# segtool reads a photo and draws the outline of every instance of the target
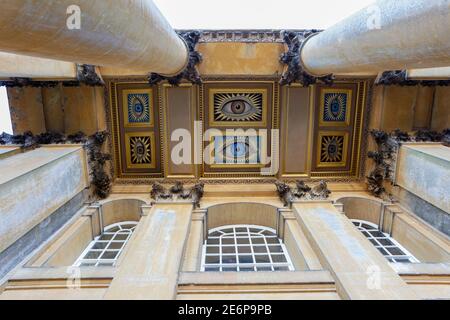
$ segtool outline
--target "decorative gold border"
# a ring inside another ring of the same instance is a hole
[[[241,168],[262,168],[266,166],[265,164],[233,164],[229,163],[231,164],[210,164],[209,166],[212,168],[230,168],[234,169]],[[261,137],[265,136],[262,134],[258,134],[256,131],[255,133],[249,132],[243,132],[243,134],[235,135],[234,136],[242,137],[245,136],[251,136],[249,137],[257,136]],[[215,137],[220,136],[228,136],[224,132],[223,135],[216,134],[212,134],[210,138],[210,146],[213,146],[214,140]],[[261,154],[266,155],[267,155],[267,143],[261,143]],[[214,147],[210,147],[211,152],[210,156],[212,160],[214,157]]]
[[[316,161],[317,167],[345,167],[347,163],[348,146],[349,138],[349,134],[348,132],[338,131],[320,131],[318,137],[317,146],[317,157]],[[324,136],[342,136],[344,137],[343,148],[343,158],[341,162],[334,162],[330,163],[326,162],[321,162],[322,142],[322,137]]]
[[[213,88],[208,90],[209,100],[209,127],[237,127],[235,126],[243,127],[263,127],[267,126],[267,107],[268,109],[267,98],[268,94],[267,89],[263,88],[259,89],[255,89],[249,88],[250,89],[222,88]],[[214,96],[219,93],[260,93],[263,95],[262,110],[262,121],[214,121]]]
[[[127,132],[129,133],[125,133],[125,138],[126,158],[127,166],[128,168],[145,169],[154,169],[156,168],[155,149],[155,136],[154,132]],[[129,141],[131,137],[150,137],[151,149],[151,163],[149,164],[133,164],[131,161],[131,152],[130,145]]]
[[[154,127],[155,122],[154,105],[153,107],[154,101],[154,93],[152,88],[145,88],[141,89],[124,89],[122,92],[123,106],[122,104],[124,119],[124,128],[131,128]],[[149,94],[149,106],[150,120],[149,122],[135,123],[129,123],[128,106],[128,94]]]
[[[351,114],[352,114],[353,98],[352,89],[338,89],[322,88],[320,92],[320,109],[319,126],[326,127],[346,126],[350,126]],[[325,105],[325,95],[330,93],[342,93],[347,94],[347,100],[346,117],[344,122],[338,121],[323,121]]]

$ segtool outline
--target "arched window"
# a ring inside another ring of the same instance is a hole
[[[224,272],[253,271],[293,271],[294,269],[291,260],[283,243],[277,236],[276,231],[270,228],[251,225],[231,225],[210,230],[208,237],[203,247],[202,264],[201,271]]]
[[[103,233],[92,241],[86,249],[77,260],[74,265],[77,266],[114,266],[123,249],[130,238],[136,227],[137,222],[123,222],[115,224],[106,227]]]
[[[366,221],[360,220],[352,220],[353,223],[366,237],[388,260],[389,262],[400,263],[413,263],[418,261],[415,257],[404,248],[400,244],[387,234],[380,231],[377,225]]]

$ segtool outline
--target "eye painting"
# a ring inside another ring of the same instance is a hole
[[[149,106],[150,100],[149,95],[145,94],[129,94],[128,97],[128,121],[131,123],[144,123],[150,121],[150,104]]]
[[[214,95],[214,121],[230,121],[243,122],[262,121],[263,105],[263,94],[259,93],[219,93]]]
[[[259,136],[243,136],[225,137],[217,136],[214,141],[215,153],[215,164],[259,164],[261,159],[260,155],[261,145]]]

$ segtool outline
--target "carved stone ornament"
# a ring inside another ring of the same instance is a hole
[[[288,48],[288,51],[282,54],[280,58],[281,63],[287,65],[287,69],[283,74],[280,81],[280,85],[290,85],[295,82],[299,82],[304,87],[320,82],[328,85],[332,85],[335,77],[331,74],[321,77],[317,77],[310,74],[302,67],[300,56],[302,44],[310,36],[319,32],[318,30],[312,30],[301,33],[284,30],[286,31],[282,31],[282,36],[285,44]]]
[[[186,190],[182,182],[176,182],[175,185],[168,189],[167,189],[159,183],[155,183],[152,185],[152,189],[150,193],[151,197],[154,201],[163,201],[161,202],[174,201],[172,202],[190,200],[193,204],[195,209],[200,207],[200,202],[204,194],[204,183],[198,183]]]
[[[57,86],[60,84],[65,87],[77,87],[83,84],[90,86],[104,86],[105,84],[102,78],[97,74],[95,70],[95,66],[91,65],[85,65],[77,64],[77,80],[61,81],[35,81],[30,78],[22,78],[18,77],[7,80],[0,81],[0,87],[18,87],[20,88],[25,87],[48,88],[52,88]]]
[[[393,181],[397,158],[397,153],[402,143],[409,142],[441,142],[445,145],[450,146],[450,129],[446,129],[441,133],[434,131],[424,130],[420,130],[411,135],[398,129],[389,134],[379,130],[373,130],[370,132],[377,145],[378,150],[368,152],[368,158],[373,160],[375,164],[375,168],[371,171],[367,177],[368,190],[376,197],[389,199],[390,195],[385,194],[384,181]]]
[[[414,80],[408,79],[406,70],[395,70],[393,71],[388,71],[384,72],[378,77],[376,81],[376,85],[383,85],[387,86],[391,85],[406,86],[419,86],[417,85],[426,86],[450,86],[450,80]]]
[[[291,207],[293,202],[297,200],[325,200],[329,198],[331,192],[328,188],[327,184],[324,180],[320,181],[317,185],[312,188],[305,184],[304,181],[300,180],[296,182],[296,187],[290,187],[287,183],[279,181],[275,182],[275,183],[280,200],[282,201],[285,207]]]
[[[77,64],[77,80],[82,83],[86,85],[93,86],[104,86],[105,84],[102,78],[97,74],[95,66],[91,65],[83,64]]]
[[[189,31],[184,33],[180,34],[180,36],[185,42],[188,48],[188,56],[189,54],[188,62],[186,68],[182,72],[175,76],[169,77],[165,76],[155,73],[151,73],[149,77],[149,82],[151,85],[155,85],[162,81],[167,80],[170,84],[178,87],[183,79],[198,85],[202,84],[202,80],[199,73],[197,69],[197,65],[202,62],[202,56],[197,50],[196,52],[196,47],[200,39],[201,35],[201,31]]]
[[[93,195],[98,198],[104,199],[109,196],[111,189],[111,179],[106,170],[106,162],[112,160],[111,155],[101,151],[104,144],[108,136],[108,132],[105,131],[96,133],[91,136],[87,136],[81,132],[66,136],[63,134],[55,132],[49,132],[35,135],[31,132],[26,132],[20,135],[12,135],[5,133],[0,134],[0,145],[20,145],[22,149],[27,150],[38,148],[42,145],[57,144],[83,144],[87,151],[89,171],[90,172]]]

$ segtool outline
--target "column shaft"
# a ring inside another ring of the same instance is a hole
[[[388,70],[419,68],[446,67],[450,65],[450,2],[445,0],[379,0],[371,6],[356,13],[317,35],[312,37],[305,43],[301,52],[301,58],[304,66],[308,72],[314,75],[322,75],[331,73],[340,74],[355,72],[378,72]]]
[[[3,0],[0,12],[0,51],[72,62],[102,66],[107,66],[165,74],[175,74],[181,72],[187,61],[187,48],[151,0],[37,0],[33,1],[25,0]]]

